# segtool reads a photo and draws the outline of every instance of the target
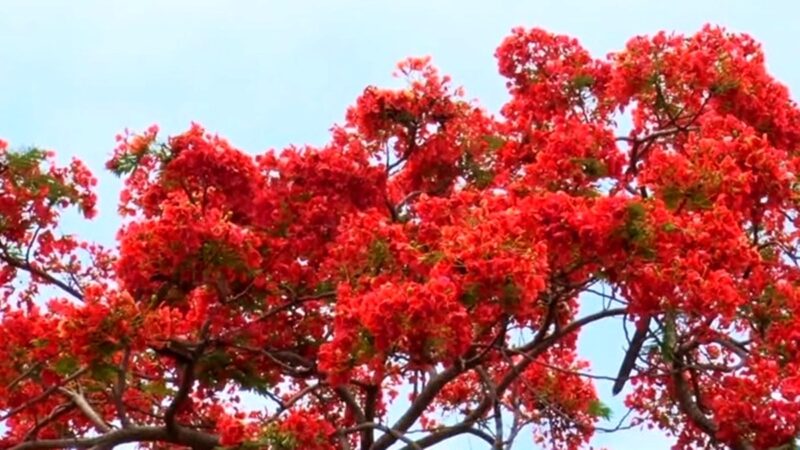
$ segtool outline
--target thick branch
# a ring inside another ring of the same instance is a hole
[[[375,417],[375,412],[378,395],[379,393],[378,386],[369,386],[365,389],[364,412],[365,420],[368,422],[372,422]],[[362,430],[362,437],[361,448],[364,450],[368,450],[372,445],[374,441],[374,437],[373,428]]]
[[[401,432],[390,428],[384,425],[372,422],[364,422],[353,427],[341,430],[337,432],[338,434],[345,435],[356,432],[363,432],[363,430],[370,430],[377,429],[385,433],[392,436],[396,439],[408,444],[411,449],[418,450],[422,448],[415,444],[415,442],[407,437]]]
[[[429,380],[429,381],[403,415],[395,422],[391,428],[397,432],[404,433],[411,427],[443,388],[449,383],[470,367],[461,361],[458,363],[448,368]],[[384,450],[396,442],[397,438],[391,434],[384,434],[381,438],[376,441],[370,450]]]
[[[166,427],[131,427],[111,431],[98,437],[52,439],[40,440],[25,442],[15,446],[9,450],[31,450],[65,448],[82,449],[94,447],[109,448],[127,443],[140,442],[165,442],[185,446],[199,450],[210,450],[220,445],[218,436],[182,427],[178,427],[174,433],[168,431]]]
[[[427,448],[447,439],[464,434],[471,434],[481,439],[490,445],[494,445],[495,441],[492,436],[483,431],[472,427],[472,424],[467,424],[463,422],[456,425],[444,428],[414,442],[415,447],[407,446],[401,450],[413,450],[421,448]]]
[[[69,397],[72,401],[80,410],[92,423],[99,432],[103,433],[111,431],[112,429],[93,408],[82,394],[62,387],[59,391]]]
[[[172,401],[166,410],[164,416],[167,429],[171,431],[177,430],[176,416],[180,408],[188,398],[195,380],[194,370],[195,368],[194,361],[190,361],[184,365],[180,386]]]
[[[114,388],[113,394],[113,398],[117,411],[117,415],[123,428],[130,426],[130,421],[128,417],[124,401],[124,395],[127,385],[126,379],[130,360],[131,352],[130,347],[126,347],[123,354],[121,364],[118,370],[117,378],[117,382]]]

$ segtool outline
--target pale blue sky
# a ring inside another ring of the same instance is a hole
[[[692,32],[708,21],[754,35],[764,46],[770,71],[796,92],[800,89],[800,66],[796,62],[797,19],[800,5],[796,0],[748,1],[627,1],[595,0],[573,1],[436,1],[432,0],[374,1],[145,1],[79,0],[67,1],[3,0],[0,4],[0,137],[16,145],[34,144],[58,150],[60,157],[80,156],[99,174],[119,132],[127,127],[138,130],[157,122],[166,133],[181,132],[194,120],[230,139],[235,145],[252,152],[294,144],[320,144],[326,141],[330,125],[341,120],[345,109],[367,84],[396,84],[391,77],[395,62],[409,55],[431,55],[438,66],[493,112],[505,100],[504,81],[495,73],[494,49],[513,25],[538,26],[575,36],[597,56],[621,48],[631,36],[665,29]],[[591,328],[580,344],[600,374],[613,374],[622,352],[618,326]],[[91,226],[67,224],[88,236],[110,244],[118,224],[114,214],[118,185],[111,176],[100,176],[101,215]],[[615,449],[669,449],[669,442],[653,432],[631,431],[612,436],[600,436],[594,444]],[[598,386],[607,401],[619,409],[619,399],[608,400],[609,385]],[[517,448],[524,450],[535,448],[522,437]],[[466,444],[438,448],[469,448]]]

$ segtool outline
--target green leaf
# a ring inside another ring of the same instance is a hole
[[[629,251],[634,252],[638,255],[647,259],[654,257],[655,253],[652,247],[653,241],[652,233],[646,220],[646,206],[641,202],[635,201],[627,205],[626,209],[627,215],[623,224],[615,232],[616,237],[622,239],[626,247]]]
[[[727,93],[738,88],[739,84],[738,80],[732,79],[723,79],[711,85],[710,88],[711,93],[718,95],[722,95]]]
[[[640,222],[645,218],[646,214],[646,209],[644,205],[640,202],[634,201],[627,205],[628,221],[631,222]]]
[[[494,179],[494,172],[488,167],[477,162],[471,153],[465,153],[462,158],[460,165],[466,179],[480,189],[489,186]],[[502,146],[505,141],[498,137],[486,136],[490,151],[493,151]]]
[[[665,223],[664,223],[662,227],[663,231],[668,232],[674,232],[679,230],[679,227],[673,223],[669,222]]]
[[[389,245],[384,239],[377,239],[371,243],[368,253],[368,261],[369,267],[378,271],[386,263],[390,261],[392,256]]]
[[[468,308],[474,307],[477,303],[480,297],[480,284],[476,283],[473,283],[466,286],[461,296],[461,302]]]
[[[93,379],[106,383],[111,382],[116,379],[117,373],[117,368],[112,365],[102,363],[91,366],[91,375]]]
[[[706,193],[699,189],[698,189],[691,193],[689,199],[692,205],[697,208],[703,210],[710,209],[713,205]]]
[[[482,138],[487,143],[489,150],[494,151],[499,149],[505,145],[506,140],[499,136],[493,135],[486,135]]]
[[[129,174],[133,172],[138,166],[141,157],[131,153],[127,153],[122,155],[116,159],[115,164],[111,170],[115,175],[119,176]]]
[[[323,295],[335,292],[336,286],[334,282],[330,280],[324,280],[318,284],[314,290],[314,294],[319,295]]]
[[[240,370],[233,374],[233,379],[237,382],[243,390],[254,392],[263,395],[267,395],[272,387],[261,375],[254,373],[250,370]]]
[[[572,83],[575,88],[580,90],[589,87],[593,85],[595,81],[594,77],[588,74],[579,74],[573,78]]]
[[[661,195],[662,199],[668,208],[672,210],[676,209],[684,196],[683,192],[676,185],[670,185],[662,189]]]
[[[521,290],[511,279],[507,279],[502,288],[502,294],[500,300],[502,306],[507,309],[516,307],[519,304],[521,296]]]
[[[79,367],[79,362],[74,356],[68,355],[62,357],[55,363],[54,368],[55,372],[61,375],[71,375],[77,371]]]
[[[270,424],[263,433],[264,443],[265,445],[260,448],[269,448],[275,450],[296,450],[298,445],[297,438],[291,433],[280,429],[274,424]]]
[[[759,249],[759,253],[762,259],[766,261],[774,261],[777,255],[776,251],[775,250],[772,246],[769,246]]]
[[[358,334],[358,339],[355,351],[355,355],[368,355],[372,353],[375,347],[375,340],[373,336],[366,328],[362,328]]]
[[[583,172],[590,177],[601,178],[608,175],[608,167],[604,162],[596,158],[573,158],[572,162],[580,166]]]
[[[589,405],[587,412],[592,416],[597,418],[601,418],[607,420],[611,419],[613,413],[610,407],[609,407],[597,399],[594,399]]]
[[[143,384],[141,388],[145,392],[159,398],[170,396],[175,392],[168,387],[165,381],[161,380],[157,380],[146,384]]]
[[[443,260],[446,256],[444,252],[438,251],[433,251],[424,255],[422,258],[423,263],[430,265],[434,265],[439,262]]]
[[[45,159],[46,154],[45,151],[35,148],[31,148],[26,150],[9,152],[5,154],[5,161],[8,167],[13,170],[22,172],[31,170],[39,166],[41,162]]]

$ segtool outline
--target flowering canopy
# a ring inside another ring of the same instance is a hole
[[[511,97],[496,118],[470,101],[425,59],[408,59],[398,66],[408,85],[402,89],[366,88],[323,148],[289,148],[252,157],[197,125],[177,136],[160,140],[157,128],[121,136],[108,168],[126,180],[118,211],[125,219],[115,251],[57,232],[61,212],[76,207],[89,219],[95,212],[94,179],[80,162],[57,168],[46,151],[12,149],[0,143],[0,447],[13,449],[106,448],[134,442],[145,448],[242,448],[332,450],[422,449],[467,433],[494,449],[506,449],[518,437],[557,449],[583,448],[610,412],[598,399],[588,364],[576,355],[576,342],[584,326],[609,319],[635,328],[614,389],[632,385],[626,401],[635,424],[661,428],[676,438],[676,448],[788,449],[800,431],[800,270],[797,258],[800,212],[800,113],[785,87],[767,75],[760,47],[751,38],[708,26],[693,36],[660,34],[632,39],[622,51],[596,60],[572,38],[516,28],[495,53]],[[245,390],[264,397],[266,406],[240,401]],[[629,116],[631,131],[621,134],[616,121]],[[41,300],[53,287],[61,292],[45,304]]]

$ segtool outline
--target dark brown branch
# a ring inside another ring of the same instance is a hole
[[[443,388],[450,382],[471,367],[466,364],[462,361],[444,370],[430,380],[415,399],[403,415],[395,422],[391,428],[401,433],[405,433],[416,421]],[[397,441],[397,438],[390,434],[384,434],[381,438],[376,441],[370,450],[385,450]],[[476,364],[472,363],[473,368]]]
[[[481,366],[477,366],[476,371],[480,377],[485,387],[487,397],[491,400],[494,411],[495,431],[494,442],[492,446],[493,450],[502,450],[504,445],[504,431],[503,426],[501,404],[497,391],[497,387],[487,370]]]
[[[178,390],[169,406],[167,408],[164,415],[166,426],[168,430],[173,431],[177,430],[176,416],[180,408],[188,398],[195,380],[195,361],[189,361],[183,365],[181,380]]]
[[[378,386],[369,386],[365,388],[364,411],[364,418],[366,422],[373,422],[375,417],[377,400],[378,398],[379,390]],[[374,442],[374,433],[372,428],[362,430],[361,440],[362,438],[361,447],[364,450],[368,450]]]
[[[113,394],[113,398],[117,411],[117,415],[121,425],[124,428],[130,426],[130,421],[127,415],[126,408],[124,402],[124,395],[126,388],[126,381],[131,352],[130,347],[126,347],[123,353],[121,365],[118,370],[117,378],[117,382],[114,388]]]
[[[95,447],[102,448],[110,448],[127,443],[142,442],[165,442],[185,446],[199,450],[210,450],[220,445],[218,436],[182,427],[178,427],[174,432],[168,431],[166,427],[131,427],[111,431],[100,436],[94,437],[54,439],[47,439],[25,442],[14,446],[9,450],[31,450],[64,448],[83,449]]]
[[[415,442],[404,435],[403,433],[381,424],[370,422],[365,422],[349,428],[337,431],[336,434],[345,435],[357,432],[362,432],[365,430],[372,430],[376,429],[385,433],[385,435],[390,435],[396,439],[408,444],[409,447],[414,450],[421,450],[422,448],[415,444]]]
[[[615,139],[619,141],[629,142],[634,144],[639,143],[644,143],[664,137],[667,137],[676,134],[680,132],[691,131],[697,130],[697,128],[680,128],[674,127],[655,131],[647,135],[642,137],[638,137],[620,136]]]
[[[64,415],[70,412],[76,407],[74,403],[69,402],[67,403],[56,406],[47,417],[37,422],[35,426],[29,430],[28,430],[23,439],[25,441],[29,441],[35,439],[39,431],[57,420]]]
[[[471,434],[481,439],[490,445],[494,445],[494,439],[487,433],[475,428],[471,424],[462,423],[441,429],[421,439],[414,441],[415,447],[407,446],[400,450],[414,450],[420,448],[424,449],[450,438],[464,434]]]
[[[35,363],[30,367],[23,372],[10,382],[6,387],[6,391],[13,389],[16,385],[30,376],[40,368],[41,368],[41,363]]]
[[[181,379],[178,391],[173,398],[173,400],[167,408],[164,415],[167,430],[171,432],[175,432],[179,429],[176,420],[177,414],[190,395],[196,378],[195,369],[197,361],[203,353],[208,343],[208,334],[211,322],[208,318],[201,327],[199,334],[200,341],[197,345],[190,349],[189,358],[186,362],[176,359],[176,363],[182,367]]]
[[[42,279],[51,284],[56,286],[71,296],[78,300],[83,301],[84,297],[80,291],[68,285],[68,284],[46,272],[26,262],[20,261],[12,257],[7,256],[0,256],[0,260],[4,261],[11,266],[29,273],[34,276]]]

